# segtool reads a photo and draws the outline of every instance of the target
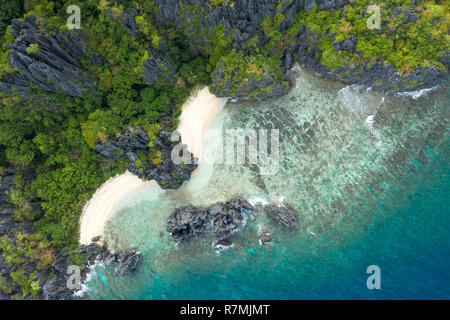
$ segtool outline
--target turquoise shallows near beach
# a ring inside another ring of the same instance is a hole
[[[146,256],[139,270],[132,276],[117,276],[112,269],[96,266],[88,286],[91,298],[100,299],[414,299],[450,299],[450,278],[448,274],[450,262],[450,198],[448,134],[449,105],[448,88],[438,88],[419,96],[386,96],[366,88],[343,85],[321,79],[297,67],[295,71],[296,83],[291,92],[284,97],[259,103],[228,103],[213,122],[212,127],[222,131],[229,128],[280,129],[280,160],[278,173],[274,175],[262,175],[255,165],[201,165],[193,177],[178,190],[162,190],[154,184],[140,188],[128,196],[115,207],[114,214],[106,223],[104,234],[109,246],[118,249],[135,248]],[[264,202],[285,202],[293,206],[299,215],[298,231],[288,232],[275,225],[262,213],[248,220],[243,231],[233,236],[234,248],[219,252],[213,251],[211,237],[205,237],[176,245],[165,230],[167,216],[177,207],[188,205],[205,206],[237,196],[247,198],[256,204]],[[366,285],[368,265],[378,265],[381,270],[381,290],[369,290]],[[259,244],[257,232],[262,229],[269,229],[274,237],[274,244],[265,248]],[[204,150],[212,152],[217,146],[216,140],[203,144]]]

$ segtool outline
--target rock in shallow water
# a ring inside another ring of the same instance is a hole
[[[167,230],[171,235],[173,240],[177,242],[182,241],[188,240],[206,233],[207,231],[206,212],[191,206],[187,206],[189,207],[178,208],[168,217],[167,226]]]
[[[232,242],[231,241],[227,239],[222,239],[224,240],[220,240],[214,243],[214,248],[217,252],[218,251],[229,249],[233,247],[234,246]]]
[[[297,219],[293,210],[288,208],[284,206],[278,206],[273,204],[269,204],[264,206],[264,210],[268,216],[270,218],[277,223],[287,230],[291,230],[295,229],[298,224]]]
[[[224,203],[217,203],[205,209],[200,209],[190,206],[176,209],[168,218],[167,226],[167,230],[171,235],[173,240],[177,242],[184,241],[197,237],[212,231],[215,241],[228,241],[227,238],[244,226],[247,214],[256,210],[251,204],[244,200],[238,198],[230,200]]]
[[[273,243],[273,238],[270,232],[271,231],[265,230],[261,230],[260,234],[259,235],[259,241],[262,246],[269,245]]]

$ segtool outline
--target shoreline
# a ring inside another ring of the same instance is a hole
[[[92,238],[99,236],[103,237],[104,226],[107,220],[112,216],[114,209],[126,196],[140,188],[146,186],[158,186],[155,180],[147,181],[143,181],[133,174],[128,171],[125,173],[111,178],[98,188],[92,197],[84,206],[80,220],[80,230],[79,245],[88,245],[92,242]],[[214,94],[210,93],[208,87],[204,87],[193,94],[184,104],[182,113],[180,117],[180,123],[177,129],[181,136],[182,143],[187,145],[189,150],[196,157],[200,158],[204,134],[227,102],[229,98],[217,98]],[[196,170],[191,174],[195,174]]]
[[[80,236],[79,243],[82,245],[90,245],[92,238],[99,236],[103,236],[103,230],[105,223],[108,219],[116,206],[130,193],[144,186],[156,185],[156,181],[154,180],[144,182],[127,170],[125,173],[111,178],[98,188],[90,200],[85,205],[80,220]]]

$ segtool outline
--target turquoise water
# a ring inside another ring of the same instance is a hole
[[[261,175],[255,165],[201,165],[197,173],[180,190],[164,191],[156,187],[144,187],[117,207],[116,214],[106,225],[106,239],[112,248],[135,248],[144,253],[145,258],[137,273],[130,277],[116,276],[112,270],[98,266],[89,286],[90,297],[100,299],[385,299],[450,298],[450,279],[448,272],[450,261],[449,167],[448,138],[448,98],[446,90],[440,89],[416,100],[406,97],[389,97],[355,86],[345,87],[318,78],[297,68],[297,82],[288,96],[255,104],[228,104],[213,124],[213,128],[220,130],[228,128],[260,128],[280,130],[280,165],[276,175]],[[294,232],[283,231],[261,214],[248,221],[243,231],[233,236],[234,248],[216,253],[211,247],[212,239],[206,237],[175,246],[165,230],[165,220],[175,207],[189,204],[203,206],[235,196],[243,196],[253,201],[286,202],[296,208],[301,226]],[[369,290],[366,286],[368,265],[378,265],[381,270],[381,290]],[[271,230],[275,240],[272,246],[260,247],[257,234],[262,228]],[[212,140],[203,148],[213,150],[217,146]]]

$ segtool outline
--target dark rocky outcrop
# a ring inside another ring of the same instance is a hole
[[[251,204],[244,200],[238,198],[226,201],[225,203],[217,203],[205,209],[201,209],[190,206],[176,209],[168,218],[167,225],[167,230],[171,235],[173,240],[177,242],[184,241],[201,236],[211,231],[214,239],[216,243],[227,240],[232,234],[239,230],[245,225],[246,217],[256,209]]]
[[[132,274],[137,269],[142,257],[140,253],[133,250],[113,252],[109,251],[105,246],[101,246],[97,244],[91,244],[86,246],[82,246],[74,253],[83,254],[82,265],[80,269],[81,273],[81,283],[84,283],[92,265],[96,262],[101,262],[106,266],[114,267],[116,273],[125,276]],[[67,282],[70,275],[67,271],[70,264],[70,255],[63,249],[56,258],[53,264],[49,269],[43,270],[38,270],[35,277],[41,289],[41,298],[48,300],[64,300],[73,299],[77,289],[68,289]]]
[[[173,85],[177,80],[174,67],[165,59],[161,57],[151,56],[143,63],[144,79],[149,85],[161,84],[159,85]]]
[[[138,155],[140,151],[147,155],[150,151],[149,143],[150,139],[147,133],[140,128],[132,128],[130,127],[125,129],[121,137],[116,140],[102,143],[96,146],[96,150],[103,156],[107,158],[117,158],[121,157],[129,159],[128,170],[142,179],[147,180],[156,180],[161,187],[165,189],[170,189],[179,188],[184,182],[190,178],[191,172],[197,168],[195,160],[183,145],[177,141],[171,141],[178,139],[172,138],[171,134],[163,129],[153,142],[153,146],[157,148],[160,153],[158,157],[158,162],[155,162],[148,158],[144,159]],[[185,162],[178,164],[173,161],[171,156],[173,151],[175,152],[180,148],[180,158],[185,159]]]
[[[221,23],[227,32],[226,36],[233,36],[233,45],[236,50],[240,50],[245,48],[245,42],[253,36],[257,34],[264,38],[264,36],[259,27],[264,17],[273,17],[279,4],[279,0],[248,0],[234,1],[232,6],[210,6],[206,1],[200,0],[156,0],[155,2],[159,9],[158,13],[159,23],[163,25],[168,25],[173,24],[186,27],[190,42],[197,45],[204,45],[206,41],[201,33],[193,24],[195,13],[201,18],[201,23],[210,33],[214,33],[214,26]],[[319,10],[331,10],[341,7],[347,3],[347,0],[296,0],[294,1],[285,1],[281,9],[284,18],[280,26],[280,30],[284,30],[292,25],[294,15],[300,9],[311,9],[316,3]],[[195,12],[183,10],[190,7],[196,8]]]
[[[44,90],[52,92],[62,92],[71,96],[82,96],[85,90],[94,87],[94,81],[84,76],[79,60],[86,51],[87,39],[84,30],[74,30],[50,33],[36,26],[36,17],[28,16],[22,21],[12,19],[12,32],[15,38],[15,42],[6,46],[10,49],[9,60],[10,65],[20,71],[12,74],[7,74],[0,81],[0,90],[8,93],[15,92],[25,94],[32,82]]]
[[[287,230],[291,230],[295,229],[298,224],[297,219],[293,210],[285,206],[280,206],[272,204],[264,205],[264,210],[268,216],[270,218],[277,223]]]
[[[233,247],[233,243],[229,240],[227,239],[223,239],[221,240],[217,240],[219,241],[215,242],[213,246],[216,251],[224,250],[229,249]]]
[[[184,241],[194,238],[207,233],[208,231],[206,213],[204,210],[200,210],[191,206],[187,206],[189,207],[178,208],[168,217],[167,224],[167,230],[171,235],[173,240],[177,242]]]
[[[202,47],[206,45],[208,41],[205,37],[205,31],[214,34],[214,26],[220,25],[224,27],[226,37],[231,37],[233,41],[233,49],[249,54],[250,50],[246,42],[251,38],[257,36],[257,47],[261,48],[269,40],[260,27],[263,17],[273,17],[277,11],[279,0],[249,0],[235,1],[232,6],[210,6],[206,1],[198,0],[155,0],[159,9],[158,13],[159,23],[163,25],[174,24],[185,28],[191,45],[201,51]],[[289,86],[286,82],[287,78],[286,73],[296,63],[293,54],[297,52],[302,43],[298,34],[297,39],[301,41],[282,53],[282,63],[283,79],[276,75],[269,72],[266,76],[261,79],[251,78],[237,85],[234,73],[230,75],[222,70],[222,65],[219,61],[214,72],[215,78],[213,86],[215,95],[231,97],[235,99],[246,99],[261,100],[281,96],[288,92]],[[284,31],[294,23],[294,15],[301,9],[311,9],[316,3],[319,10],[331,10],[342,7],[349,1],[343,0],[298,0],[294,1],[285,1],[280,9],[284,17],[279,26],[280,31]],[[199,26],[191,22],[200,19]],[[226,84],[217,89],[217,83]],[[191,11],[184,8],[196,8]],[[272,56],[276,52],[270,52]]]
[[[232,234],[237,231],[245,224],[246,216],[255,209],[251,204],[239,198],[229,200],[224,203],[217,203],[205,210],[208,218],[211,219],[212,230],[214,238],[218,240],[222,240],[228,238]]]
[[[346,38],[346,39],[333,42],[332,46],[337,50],[341,50],[352,51],[354,50],[357,43],[357,38],[354,36],[352,35]]]
[[[91,265],[96,261],[102,262],[107,266],[113,266],[116,274],[123,275],[129,275],[135,272],[142,258],[141,254],[137,251],[133,250],[117,251],[113,252],[107,249],[106,245],[100,245],[96,243],[91,244],[86,246],[84,245],[79,248],[76,252],[77,253],[85,254],[83,262],[83,265]]]
[[[120,17],[120,21],[121,23],[124,27],[127,33],[131,35],[135,35],[138,29],[138,25],[136,22],[136,18],[139,14],[136,9],[132,8],[131,14],[124,12],[121,13]],[[112,14],[110,9],[110,15],[112,19]]]
[[[14,220],[13,216],[14,210],[12,205],[8,203],[9,196],[9,192],[14,186],[13,180],[17,170],[11,169],[6,169],[3,176],[0,176],[0,236],[9,234],[12,230],[16,230],[28,233],[34,231],[33,222],[29,221],[23,222],[18,222]],[[40,202],[33,202],[29,204],[31,208],[35,208],[40,206]],[[27,180],[31,179],[25,174],[23,178]]]

